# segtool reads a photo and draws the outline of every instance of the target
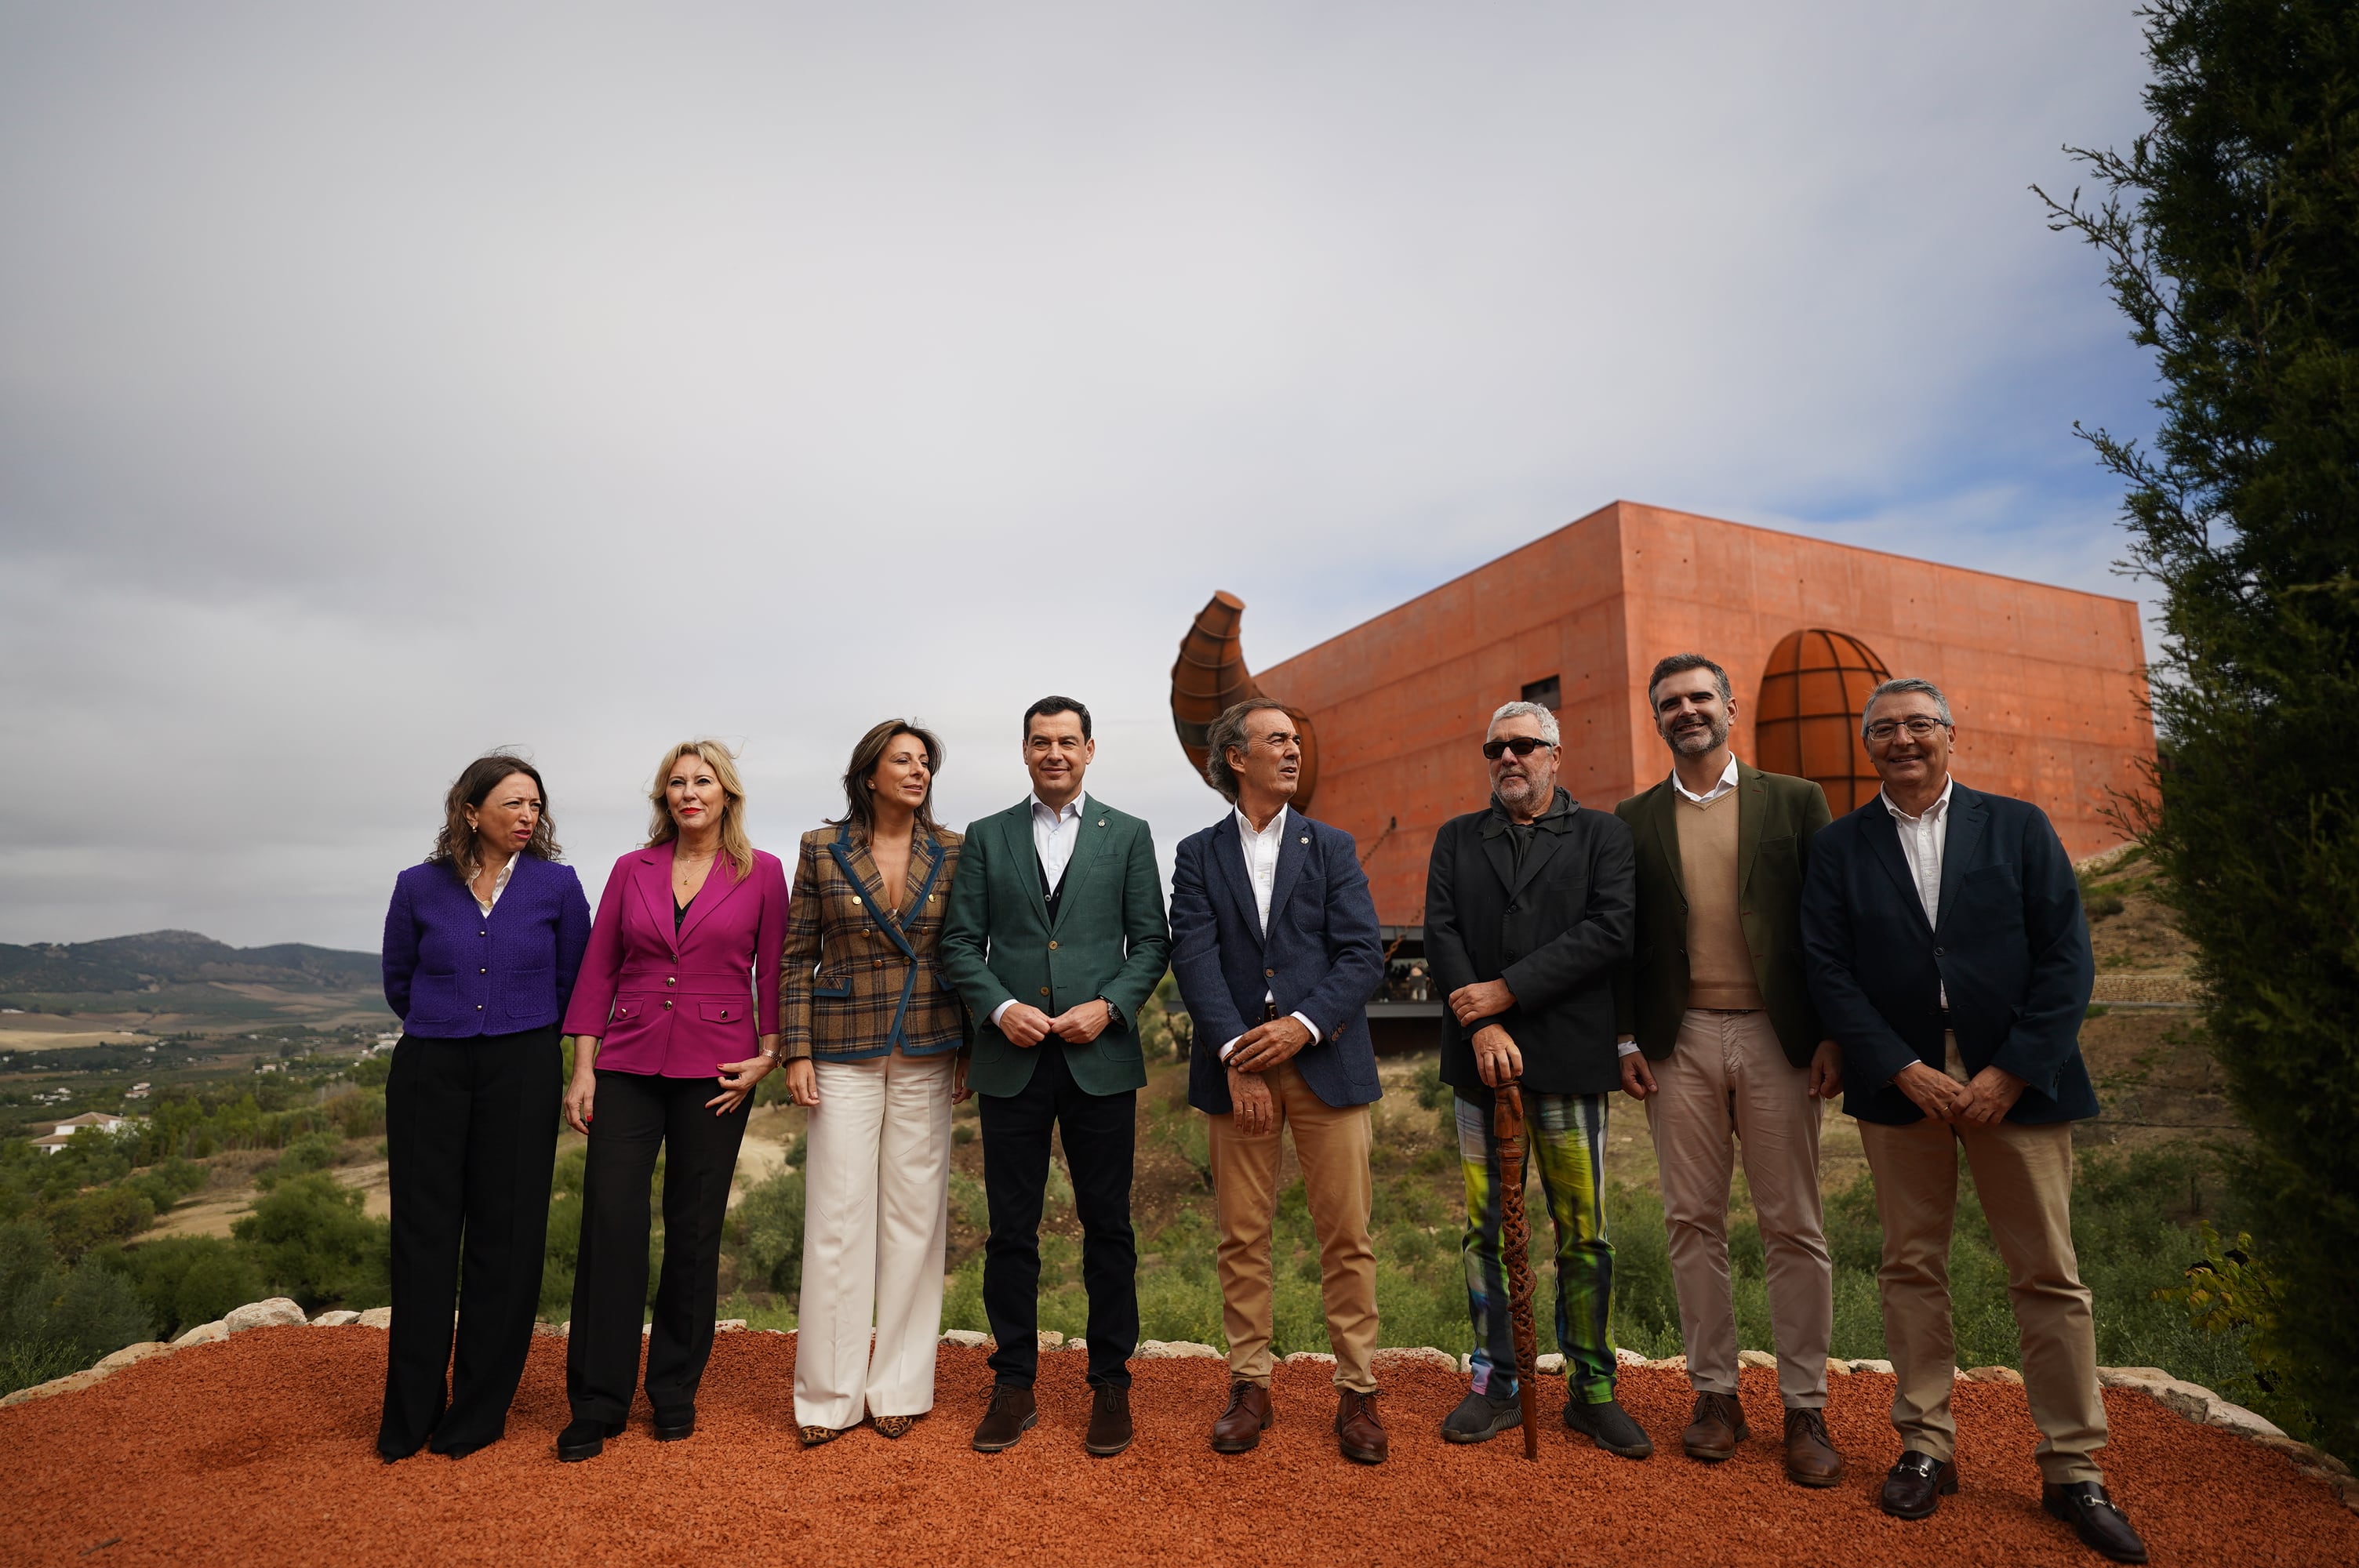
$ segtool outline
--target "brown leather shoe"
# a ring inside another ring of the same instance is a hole
[[[1375,1392],[1362,1393],[1349,1390],[1339,1390],[1339,1402],[1334,1422],[1343,1457],[1357,1463],[1372,1465],[1384,1463],[1388,1454],[1388,1439],[1377,1415]]]
[[[1840,1484],[1843,1476],[1843,1461],[1827,1433],[1821,1409],[1788,1409],[1785,1415],[1785,1462],[1788,1479],[1797,1485],[1814,1487],[1832,1487]]]
[[[1701,1391],[1696,1397],[1691,1422],[1682,1431],[1682,1446],[1689,1458],[1714,1464],[1730,1458],[1749,1433],[1739,1401],[1736,1396]]]
[[[1931,1517],[1938,1509],[1940,1496],[1956,1494],[1959,1485],[1955,1462],[1937,1461],[1920,1451],[1906,1450],[1888,1473],[1880,1493],[1879,1505],[1886,1513],[1905,1519],[1919,1519]]]
[[[994,1387],[989,1408],[974,1433],[972,1444],[977,1452],[995,1453],[1013,1446],[1037,1422],[1037,1406],[1031,1387],[1001,1382]]]
[[[1133,1442],[1134,1429],[1125,1390],[1103,1385],[1094,1388],[1092,1417],[1085,1436],[1085,1450],[1095,1457],[1112,1457],[1124,1452]]]
[[[1240,1380],[1233,1383],[1226,1410],[1212,1427],[1212,1446],[1216,1453],[1234,1454],[1249,1451],[1258,1445],[1262,1433],[1274,1424],[1274,1411],[1266,1388],[1249,1381]]]

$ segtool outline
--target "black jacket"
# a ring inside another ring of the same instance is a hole
[[[2048,817],[2028,802],[1952,785],[1937,921],[1930,925],[1882,795],[1824,828],[1812,844],[1800,914],[1810,989],[1823,1025],[1845,1051],[1845,1113],[1866,1121],[1905,1125],[1923,1114],[1891,1081],[1914,1060],[1940,1066],[1943,1032],[1940,999],[1944,984],[1962,1065],[1970,1074],[1995,1064],[2028,1085],[2006,1119],[2037,1125],[2093,1117],[2100,1109],[2079,1047],[2078,1032],[2094,985],[2092,946],[2071,865]]]
[[[1524,1058],[1523,1088],[1546,1094],[1602,1094],[1619,1087],[1613,977],[1630,954],[1635,909],[1635,857],[1630,828],[1613,814],[1582,808],[1560,788],[1554,813],[1537,823],[1519,873],[1505,814],[1494,807],[1452,818],[1437,832],[1429,869],[1424,930],[1426,961],[1441,997],[1477,980],[1505,979],[1517,1002],[1509,1011],[1462,1029],[1444,1008],[1440,1076],[1467,1098],[1488,1103],[1469,1042],[1475,1030],[1494,1021],[1505,1026]]]

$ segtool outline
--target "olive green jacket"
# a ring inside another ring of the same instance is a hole
[[[1113,1095],[1144,1087],[1147,1079],[1137,1032],[1138,1013],[1166,970],[1170,941],[1159,874],[1148,825],[1083,795],[1079,835],[1061,881],[1057,919],[1049,923],[1033,838],[1029,798],[967,827],[939,949],[940,965],[966,1001],[975,1030],[968,1082],[977,1094],[1010,1097],[1026,1087],[1039,1053],[1010,1043],[991,1022],[992,1013],[1010,999],[1028,1003],[1053,1016],[1099,996],[1112,1003],[1122,1018],[1088,1044],[1061,1044],[1075,1085],[1090,1095]]]
[[[1808,780],[1764,772],[1738,762],[1738,887],[1741,923],[1770,1022],[1791,1065],[1806,1067],[1823,1034],[1808,987],[1799,917],[1810,840],[1831,819],[1821,787]],[[1618,804],[1614,812],[1632,828],[1636,852],[1636,933],[1631,957],[1616,979],[1618,1032],[1635,1037],[1647,1057],[1658,1062],[1671,1054],[1689,999],[1688,916],[1672,784],[1667,776],[1650,789]]]

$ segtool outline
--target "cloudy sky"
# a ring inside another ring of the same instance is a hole
[[[2073,183],[2060,144],[2125,143],[2138,126],[2139,40],[2128,0],[1628,4],[514,6],[4,4],[0,19],[0,941],[78,940],[158,927],[373,948],[392,875],[424,851],[449,778],[484,746],[528,746],[593,898],[606,865],[644,831],[646,780],[666,741],[709,733],[742,745],[757,842],[779,849],[830,808],[849,744],[875,718],[914,714],[944,732],[943,815],[959,821],[1021,797],[1015,715],[1051,688],[1091,702],[1102,741],[1092,788],[1176,838],[1213,815],[1171,738],[1167,674],[1186,621],[1216,587],[1245,598],[1248,657],[1262,667],[1618,496],[2121,594],[2114,489],[2071,434],[2072,420],[2145,429],[2152,383],[2085,250],[2047,230],[2027,185]]]

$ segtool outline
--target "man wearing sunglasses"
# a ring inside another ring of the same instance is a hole
[[[1452,1088],[1468,1212],[1462,1245],[1475,1348],[1471,1392],[1442,1423],[1446,1441],[1478,1444],[1521,1423],[1515,1357],[1502,1258],[1499,1158],[1492,1120],[1495,1088],[1515,1083],[1522,1089],[1531,1155],[1541,1179],[1557,1240],[1557,1333],[1570,1383],[1563,1423],[1614,1454],[1642,1460],[1653,1452],[1649,1437],[1614,1400],[1615,1357],[1608,1329],[1614,1253],[1605,1228],[1603,1167],[1609,1094],[1619,1086],[1613,975],[1629,954],[1634,923],[1634,851],[1630,828],[1613,814],[1582,807],[1557,784],[1560,734],[1555,715],[1537,703],[1518,700],[1496,710],[1481,748],[1491,775],[1488,807],[1447,821],[1436,836],[1429,872],[1423,938],[1432,974],[1446,1000],[1440,1076]]]
[[[2096,1372],[2091,1294],[2079,1279],[2069,1214],[2072,1122],[2099,1112],[2077,1037],[2093,987],[2093,952],[2072,867],[2048,817],[2031,804],[1957,785],[1949,770],[1955,730],[1947,699],[1930,681],[1908,678],[1885,681],[1870,697],[1861,721],[1867,755],[1884,784],[1876,798],[1830,825],[1813,842],[1802,898],[1801,926],[1810,989],[1823,1024],[1844,1050],[1844,1111],[1857,1119],[1884,1231],[1878,1292],[1897,1385],[1892,1418],[1905,1448],[1882,1487],[1880,1507],[1901,1519],[1927,1519],[1959,1487],[1951,1400],[1954,1346],[1947,1264],[1962,1150],[2008,1276],[2047,1511],[2072,1525],[2083,1543],[2116,1562],[2145,1563],[2146,1547],[2107,1492],[2095,1457],[2108,1433]]]

